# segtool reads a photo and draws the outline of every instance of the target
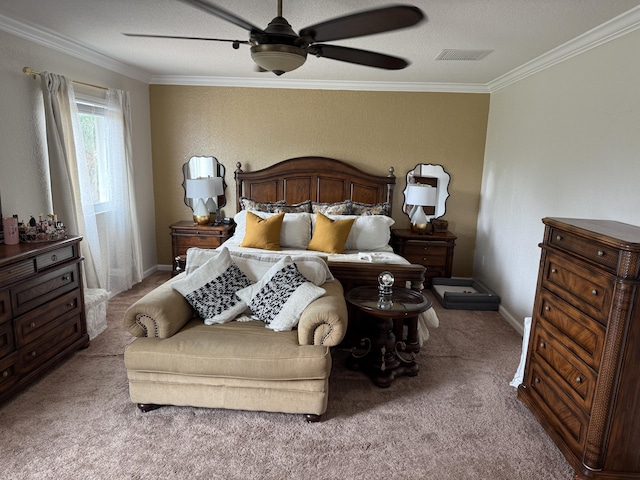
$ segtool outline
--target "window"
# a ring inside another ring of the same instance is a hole
[[[108,160],[105,135],[106,127],[106,107],[100,103],[100,99],[90,99],[86,97],[77,96],[76,101],[83,138],[89,176],[91,184],[91,190],[94,206],[96,212],[103,212],[109,210],[108,167]]]

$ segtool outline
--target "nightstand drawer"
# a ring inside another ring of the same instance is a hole
[[[586,239],[564,231],[552,228],[549,235],[549,244],[564,250],[578,255],[590,261],[594,262],[607,268],[613,273],[616,272],[618,261],[618,250],[595,243],[592,239]]]
[[[609,316],[614,287],[613,281],[601,273],[599,274],[582,266],[578,263],[549,252],[545,261],[542,286],[567,302],[573,305],[584,313],[605,325]]]
[[[539,320],[545,322],[545,327],[549,330],[566,345],[568,345],[572,352],[594,369],[599,369],[605,337],[605,330],[603,325],[586,316],[574,307],[547,291],[541,291],[540,309],[537,313]]]
[[[175,237],[176,245],[179,248],[184,248],[185,250],[191,247],[211,248],[215,248],[221,245],[226,238],[218,236],[211,235],[203,236],[198,236],[191,235],[185,236]]]

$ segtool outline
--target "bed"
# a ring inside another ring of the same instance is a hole
[[[423,287],[425,269],[422,265],[412,264],[394,252],[388,244],[388,235],[392,223],[393,192],[396,178],[392,167],[386,175],[376,175],[365,172],[341,160],[314,156],[288,159],[257,171],[244,171],[238,162],[234,175],[236,186],[236,234],[223,245],[227,248],[248,250],[240,245],[244,237],[243,222],[247,210],[264,216],[285,210],[285,217],[296,218],[296,214],[310,207],[313,229],[317,211],[333,218],[342,218],[343,215],[362,217],[355,220],[353,232],[360,223],[369,226],[375,221],[377,229],[384,222],[387,226],[387,236],[374,234],[362,235],[361,242],[347,240],[344,253],[336,254],[317,253],[325,256],[331,272],[342,284],[346,292],[359,285],[377,285],[379,273],[386,270],[393,273],[396,283],[420,291]],[[403,339],[409,351],[417,352],[428,335],[428,326],[437,327],[437,318],[432,308],[427,314],[395,324],[395,337]],[[362,336],[358,314],[350,312],[350,324],[346,343],[354,342]],[[292,241],[292,245],[283,246],[281,252],[294,255],[309,254],[304,245]],[[348,210],[341,211],[343,205],[350,205]],[[362,250],[362,246],[375,248]]]

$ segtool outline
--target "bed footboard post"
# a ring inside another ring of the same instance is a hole
[[[240,162],[236,162],[236,169],[234,172],[234,177],[236,185],[236,212],[239,212],[241,209],[241,199],[243,195],[242,191],[243,189],[243,184],[239,177],[240,174],[243,173]]]

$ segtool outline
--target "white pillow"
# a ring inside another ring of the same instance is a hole
[[[207,325],[225,323],[233,319],[246,310],[247,304],[236,295],[237,291],[251,285],[251,282],[232,260],[227,248],[221,250],[217,256],[211,258],[191,274],[182,279],[172,283],[172,288],[181,293]]]
[[[311,237],[311,213],[301,212],[299,213],[285,213],[280,234],[280,247],[306,249]],[[241,241],[244,237],[246,233],[246,210],[242,210],[233,217],[236,224],[234,237]],[[272,217],[275,213],[252,211],[252,213],[264,219]]]
[[[326,291],[310,282],[301,274],[289,256],[285,256],[268,271],[259,282],[236,292],[237,296],[248,305],[254,317],[264,322],[267,328],[277,331],[288,331],[297,325],[300,317],[305,308],[316,299],[323,295]]]
[[[345,244],[345,251],[357,251],[361,252],[380,251],[389,251],[390,228],[395,222],[392,218],[385,215],[326,215],[330,218],[335,220],[346,219],[355,219],[348,237]],[[312,225],[315,229],[315,213],[312,216]]]
[[[232,260],[251,281],[256,282],[275,264],[283,258],[283,254],[277,253],[264,253],[229,250]],[[327,264],[327,257],[313,254],[295,254],[290,257],[296,264],[299,271],[311,282],[318,286],[334,279]],[[193,247],[187,250],[187,255],[185,271],[189,274],[212,258],[217,257],[221,250],[204,249]],[[227,249],[223,245],[221,248]]]

